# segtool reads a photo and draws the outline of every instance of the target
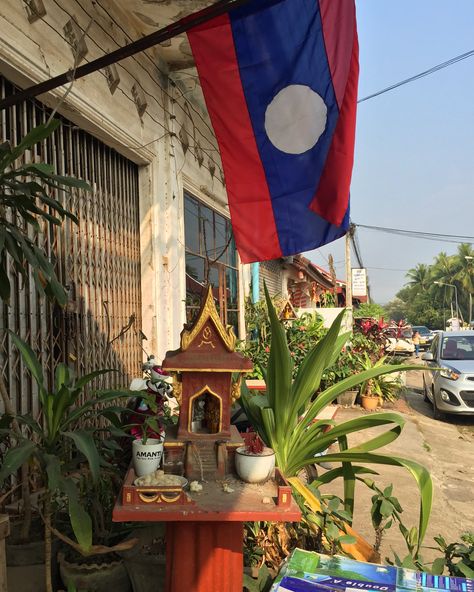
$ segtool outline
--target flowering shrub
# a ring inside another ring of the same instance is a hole
[[[362,355],[366,354],[374,361],[382,357],[384,353],[384,348],[386,341],[386,329],[388,325],[382,318],[378,320],[370,318],[356,318],[354,323],[353,336],[351,340],[351,347],[354,352]]]

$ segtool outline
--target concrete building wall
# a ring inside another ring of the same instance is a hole
[[[178,347],[180,332],[185,319],[185,281],[183,193],[185,189],[222,214],[229,217],[223,174],[215,137],[204,109],[189,99],[190,95],[182,81],[173,80],[156,50],[152,49],[122,61],[115,67],[120,80],[112,94],[107,81],[107,72],[99,71],[74,82],[65,98],[65,87],[37,98],[121,153],[140,166],[140,198],[143,331],[148,338],[146,348],[160,360],[168,349]],[[68,0],[45,2],[46,14],[33,22],[29,21],[24,3],[18,0],[1,0],[0,6],[0,73],[22,88],[73,69],[75,56],[71,46],[70,30],[74,30],[87,47],[84,63],[127,44],[141,36],[139,22],[133,20],[133,13],[126,13],[112,0]],[[241,322],[243,318],[244,291],[248,291],[249,270],[241,272]],[[140,115],[137,103],[144,109]]]

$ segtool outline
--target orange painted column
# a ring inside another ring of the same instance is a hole
[[[166,592],[242,592],[243,584],[243,522],[168,522],[166,529]]]

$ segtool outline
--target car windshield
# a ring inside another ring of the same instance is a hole
[[[423,336],[427,336],[431,334],[430,330],[427,327],[423,326],[414,326],[413,328],[413,332],[418,331],[419,334]]]
[[[441,353],[441,358],[444,360],[474,360],[474,336],[452,336],[443,338]]]

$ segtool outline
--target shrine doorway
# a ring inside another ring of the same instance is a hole
[[[189,428],[189,432],[200,434],[214,434],[221,432],[222,420],[222,401],[220,396],[212,392],[207,386],[199,392],[195,394],[190,400]]]

